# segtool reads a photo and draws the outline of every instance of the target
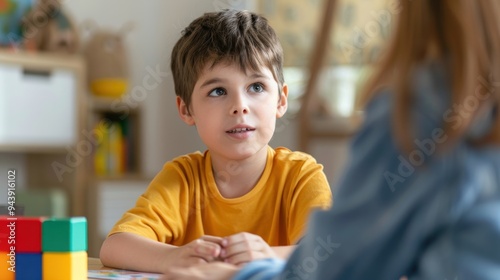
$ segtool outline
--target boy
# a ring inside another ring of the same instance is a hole
[[[238,265],[257,259],[276,256],[285,258],[300,238],[309,213],[314,208],[329,208],[331,201],[331,192],[322,168],[311,156],[282,148],[272,149],[268,144],[275,129],[276,120],[286,113],[288,88],[284,83],[282,71],[282,48],[275,33],[264,18],[246,11],[225,10],[220,12],[208,13],[193,21],[185,30],[172,51],[171,64],[180,118],[188,125],[195,125],[200,136],[207,147],[207,152],[184,155],[166,163],[133,208],[118,221],[103,244],[100,257],[104,265],[141,271],[164,272],[169,266],[182,267],[219,260]]]

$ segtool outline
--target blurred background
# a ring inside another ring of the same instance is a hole
[[[320,100],[310,113],[331,121],[310,122],[309,126],[334,132],[321,134],[305,133],[299,125],[301,105],[310,67],[310,59],[317,39],[329,35],[320,33],[326,1],[318,0],[146,0],[0,0],[0,202],[3,212],[10,205],[14,194],[18,214],[57,216],[86,216],[89,224],[89,256],[97,256],[101,242],[115,221],[132,205],[166,161],[183,154],[205,149],[194,128],[186,126],[178,117],[169,65],[171,51],[183,28],[203,13],[229,8],[252,10],[266,16],[279,35],[285,54],[285,79],[290,89],[290,107],[285,117],[279,120],[271,146],[282,146],[311,153],[323,165],[331,185],[335,183],[348,155],[348,142],[359,123],[350,119],[363,114],[356,105],[359,97],[357,92],[390,32],[390,26],[398,12],[396,1],[382,0],[341,0],[332,23],[333,36],[328,36],[328,48],[316,93]],[[311,135],[307,147],[299,143],[300,135]],[[15,194],[8,192],[8,180],[15,181]],[[15,177],[8,177],[9,170],[15,170]]]

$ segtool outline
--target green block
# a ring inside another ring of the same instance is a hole
[[[51,218],[44,221],[42,225],[42,252],[68,252],[87,251],[87,221],[85,217],[72,217],[70,218]]]

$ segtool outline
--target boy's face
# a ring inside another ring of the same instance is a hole
[[[257,71],[247,70],[247,74],[237,65],[233,63],[220,63],[211,68],[207,66],[201,73],[194,87],[191,99],[191,106],[189,113],[183,101],[177,96],[177,104],[180,116],[189,125],[195,125],[202,140],[214,156],[220,156],[229,160],[241,160],[252,156],[258,153],[267,153],[267,146],[274,132],[277,118],[282,117],[286,111],[288,90],[286,85],[283,85],[280,96],[277,83],[274,78],[272,72],[264,66]]]

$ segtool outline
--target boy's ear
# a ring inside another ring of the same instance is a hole
[[[283,86],[281,90],[280,99],[278,100],[278,104],[276,116],[277,118],[281,118],[285,113],[287,111],[288,103],[288,86],[285,84],[283,84]]]
[[[184,101],[178,95],[176,98],[177,107],[180,118],[187,124],[190,125],[190,126],[195,124],[194,118],[191,115]]]

